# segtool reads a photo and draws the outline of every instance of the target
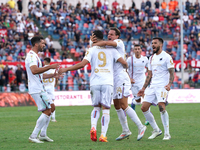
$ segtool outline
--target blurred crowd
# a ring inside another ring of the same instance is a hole
[[[198,0],[194,3],[192,3],[188,0],[182,4],[183,8],[183,20],[180,19],[180,8],[177,0],[171,0],[168,4],[164,0],[160,1],[158,0],[153,3],[148,0],[142,0],[139,8],[136,7],[134,0],[130,6],[127,6],[120,1],[115,0],[112,4],[112,8],[109,8],[109,2],[105,0],[98,0],[97,3],[92,2],[89,6],[88,2],[82,3],[80,0],[74,7],[65,0],[59,0],[55,3],[52,1],[42,0],[38,0],[35,2],[29,0],[28,6],[28,15],[22,14],[22,1],[18,0],[16,4],[13,0],[9,0],[8,3],[2,4],[0,6],[0,30],[7,30],[7,36],[0,36],[0,62],[24,62],[26,54],[31,48],[31,44],[30,39],[35,35],[43,35],[45,34],[46,45],[45,52],[38,54],[42,61],[46,57],[51,57],[52,62],[67,62],[80,61],[84,56],[86,51],[89,47],[89,38],[93,30],[102,30],[104,33],[104,39],[107,39],[107,34],[109,30],[109,27],[116,27],[120,29],[121,33],[121,38],[124,42],[126,49],[127,57],[133,54],[132,51],[136,42],[142,45],[142,54],[148,57],[152,54],[151,39],[156,36],[161,37],[165,39],[163,47],[164,50],[171,55],[174,60],[180,60],[181,53],[180,42],[180,23],[183,22],[184,48],[184,60],[200,60],[200,15],[199,17],[200,7]],[[77,72],[72,73],[72,72],[66,74],[64,78],[60,80],[58,90],[71,90],[88,89],[89,78],[90,75],[86,73],[81,73]],[[19,77],[16,73],[18,69],[14,69],[10,68],[6,71],[8,67],[4,66],[0,72],[0,77],[2,81],[6,78],[4,87],[10,84],[7,89],[13,90],[14,85],[18,85],[24,83],[24,87],[26,88],[26,74],[22,68],[21,76],[20,74],[21,82],[17,81]],[[191,74],[192,78],[191,81],[194,82],[200,82],[199,76],[193,81],[193,77],[197,76],[193,69]],[[61,49],[55,49],[53,40],[58,40],[61,46]],[[177,85],[173,86],[180,88],[180,78],[177,77]],[[4,72],[13,72],[7,76]],[[71,86],[72,84],[76,86]]]

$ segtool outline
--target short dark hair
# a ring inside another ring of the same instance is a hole
[[[50,61],[52,60],[48,57],[45,57],[44,60],[45,61],[48,63],[52,62]]]
[[[119,37],[120,39],[121,33],[119,29],[115,27],[111,27],[110,30],[114,30],[117,36],[118,34]]]
[[[156,37],[154,38],[153,39],[153,40],[157,40],[155,39],[159,40],[159,43],[160,41],[163,45],[164,41],[162,38]]]
[[[141,45],[140,44],[136,44],[135,43],[134,48],[136,47],[140,47],[141,49]]]
[[[40,41],[44,39],[42,36],[34,36],[31,40],[32,47],[33,46],[35,46],[35,44],[40,42]]]
[[[98,39],[103,40],[103,32],[99,30],[95,30],[94,32],[93,30],[93,33]]]

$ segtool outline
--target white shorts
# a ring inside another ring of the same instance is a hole
[[[41,111],[43,111],[51,108],[51,106],[52,100],[50,99],[48,94],[46,93],[48,92],[40,92],[42,93],[31,94],[32,97],[35,101],[37,105],[39,113]]]
[[[168,91],[163,87],[154,87],[150,88],[148,87],[145,91],[145,93],[144,100],[142,101],[146,102],[151,103],[151,104],[156,106],[159,102],[163,102],[166,103],[168,95]]]
[[[113,99],[123,99],[121,98],[130,96],[130,92],[129,92],[131,88],[131,82],[126,80],[122,80],[118,79],[120,80],[116,80],[115,79],[114,84]]]
[[[131,87],[131,89],[133,96],[136,100],[140,98],[140,96],[137,96],[137,95],[140,89],[141,90],[143,86],[143,84],[132,84]]]
[[[90,87],[90,91],[92,102],[92,104],[94,107],[99,105],[100,104],[105,107],[108,108],[112,107],[111,106],[112,99],[113,93],[113,86],[109,85],[95,85]]]
[[[49,97],[52,101],[52,104],[55,99],[55,94],[49,91],[47,91],[47,93]]]

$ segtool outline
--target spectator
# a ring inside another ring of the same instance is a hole
[[[144,1],[145,0],[142,0],[141,5],[141,10],[145,10],[146,4]]]
[[[163,0],[163,3],[162,1],[161,6],[162,10],[166,10],[167,6],[167,2],[166,4],[165,0]]]
[[[185,3],[185,8],[187,11],[188,14],[189,12],[190,4],[189,0],[187,0]]]
[[[169,8],[170,9],[168,10],[173,12],[175,9],[174,10],[175,6],[174,2],[175,1],[171,0],[170,1],[168,4]]]
[[[100,0],[98,0],[97,3],[97,9],[100,10],[102,6],[102,4]]]
[[[151,10],[151,2],[148,0],[146,2],[146,6],[148,6]]]
[[[155,8],[155,9],[159,9],[160,5],[159,0],[156,0],[155,4],[154,2]]]
[[[134,0],[132,0],[132,9],[134,9],[136,5],[135,4]]]
[[[23,8],[22,4],[22,0],[18,0],[17,3],[18,9],[21,13]]]
[[[44,53],[44,57],[51,57],[51,54],[47,48],[46,51]]]
[[[14,0],[9,0],[7,3],[11,9],[14,9],[15,8],[15,4],[16,4]]]
[[[69,54],[66,60],[68,62],[73,62],[73,60]]]
[[[40,9],[41,3],[39,0],[37,0],[35,3],[36,8]]]
[[[47,4],[47,0],[43,0],[42,3],[43,4],[43,8],[47,6],[48,2]]]
[[[23,72],[20,64],[19,66],[18,64],[17,69],[15,73],[16,77],[17,86],[19,86],[19,85],[22,81],[22,74]]]
[[[118,0],[116,0],[112,3],[112,7],[116,10],[118,5],[119,5],[117,1]]]

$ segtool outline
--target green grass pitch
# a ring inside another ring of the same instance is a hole
[[[128,117],[129,127],[132,132],[132,134],[129,139],[125,139],[121,141],[114,141],[120,135],[122,130],[116,112],[112,105],[111,111],[111,115],[109,127],[107,135],[109,143],[93,142],[90,139],[90,116],[93,108],[90,106],[80,106],[58,107],[56,109],[56,118],[58,122],[50,122],[47,133],[49,137],[53,139],[53,143],[44,142],[43,144],[29,143],[28,138],[34,128],[36,121],[40,114],[37,111],[37,107],[28,107],[0,108],[0,150],[41,150],[78,150],[142,150],[167,150],[171,149],[176,150],[200,150],[200,137],[199,104],[170,104],[166,107],[170,118],[170,132],[172,139],[169,141],[162,141],[163,134],[155,139],[149,141],[148,138],[151,134],[152,128],[148,124],[147,130],[143,138],[139,142],[137,139],[138,130],[135,124]],[[158,107],[151,106],[151,110],[161,130],[164,131],[162,124]],[[140,106],[136,106],[136,111],[143,124],[145,119],[140,109]],[[99,118],[97,129],[97,134],[99,139],[101,127],[100,120]]]

